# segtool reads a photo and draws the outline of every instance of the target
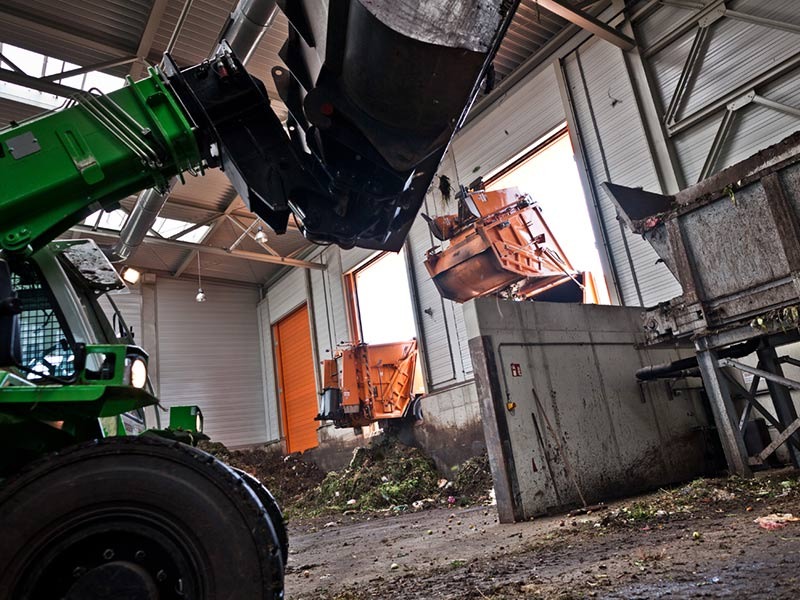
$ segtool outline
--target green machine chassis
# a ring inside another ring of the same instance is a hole
[[[105,316],[99,301],[106,292],[125,286],[99,248],[90,240],[50,241],[98,209],[112,210],[123,198],[147,188],[167,189],[170,179],[186,172],[197,174],[210,165],[208,153],[201,157],[200,140],[213,139],[213,132],[200,130],[162,72],[151,68],[147,78],[107,95],[94,91],[78,93],[60,110],[0,130],[0,512],[5,541],[0,546],[0,598],[220,598],[238,589],[247,598],[282,599],[287,540],[282,514],[271,494],[256,480],[183,443],[196,441],[203,418],[197,407],[172,407],[173,427],[158,431],[158,403],[146,379],[147,356],[124,326],[115,327]],[[218,59],[229,65],[236,61],[224,47]]]

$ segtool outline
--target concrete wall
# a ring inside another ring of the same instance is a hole
[[[716,455],[714,443],[709,444],[701,429],[709,424],[698,391],[673,388],[663,381],[639,385],[634,372],[642,366],[678,359],[679,351],[646,349],[635,346],[641,341],[639,311],[633,308],[563,304],[498,302],[492,299],[472,301],[465,308],[478,394],[501,519],[507,522],[580,505],[583,497],[589,504],[685,480],[706,472],[710,456]]]
[[[480,454],[486,449],[475,383],[471,381],[448,389],[425,396],[422,402],[423,421],[411,429],[407,441],[423,449],[432,457],[440,471],[446,474],[453,468],[469,458]]]

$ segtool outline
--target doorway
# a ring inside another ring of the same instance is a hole
[[[305,304],[273,325],[273,340],[276,360],[278,393],[287,453],[301,452],[318,446],[317,423],[314,419],[318,412],[317,392],[308,308]]]

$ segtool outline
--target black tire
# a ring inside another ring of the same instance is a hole
[[[288,539],[288,535],[283,514],[277,502],[271,492],[256,478],[245,471],[235,468],[233,468],[245,481],[256,494],[269,515],[278,541],[280,546],[282,560],[285,566],[288,559],[288,552],[289,546]]]
[[[0,488],[3,539],[0,545],[0,597],[18,600],[61,599],[190,598],[194,600],[274,599],[283,597],[283,563],[279,541],[266,508],[242,477],[209,454],[182,444],[153,437],[114,438],[73,447],[35,463]],[[131,587],[120,589],[120,581]]]

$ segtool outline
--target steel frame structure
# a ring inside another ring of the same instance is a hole
[[[797,468],[800,464],[800,422],[790,394],[790,390],[800,390],[800,382],[784,377],[781,364],[800,364],[800,362],[788,356],[778,356],[776,349],[782,346],[800,341],[800,332],[774,334],[761,336],[755,335],[752,330],[748,339],[759,339],[757,367],[753,367],[734,359],[718,357],[719,351],[734,340],[741,341],[741,336],[715,335],[698,338],[695,342],[699,367],[715,420],[730,473],[745,477],[752,475],[752,467],[761,466],[782,445],[787,445],[791,463]],[[750,457],[744,441],[744,430],[754,408],[778,433],[777,437],[758,453]],[[774,415],[758,400],[757,391],[761,380],[765,380],[775,411]],[[748,389],[730,374],[732,369],[751,374],[753,378]],[[744,401],[744,407],[738,412],[734,400]]]
[[[796,117],[800,120],[800,107],[791,106],[764,96],[763,87],[800,68],[800,52],[769,68],[686,115],[681,114],[691,94],[693,84],[699,75],[709,42],[710,33],[714,25],[724,19],[735,20],[778,30],[800,34],[800,24],[788,23],[742,12],[729,8],[730,0],[711,0],[704,2],[688,0],[647,0],[628,17],[635,24],[665,5],[696,11],[641,51],[647,73],[650,95],[658,102],[658,96],[647,61],[694,29],[694,36],[675,88],[667,106],[659,109],[664,135],[670,140],[723,110],[722,117],[707,154],[697,181],[701,181],[718,171],[720,160],[735,131],[737,118],[742,109],[753,104]]]

